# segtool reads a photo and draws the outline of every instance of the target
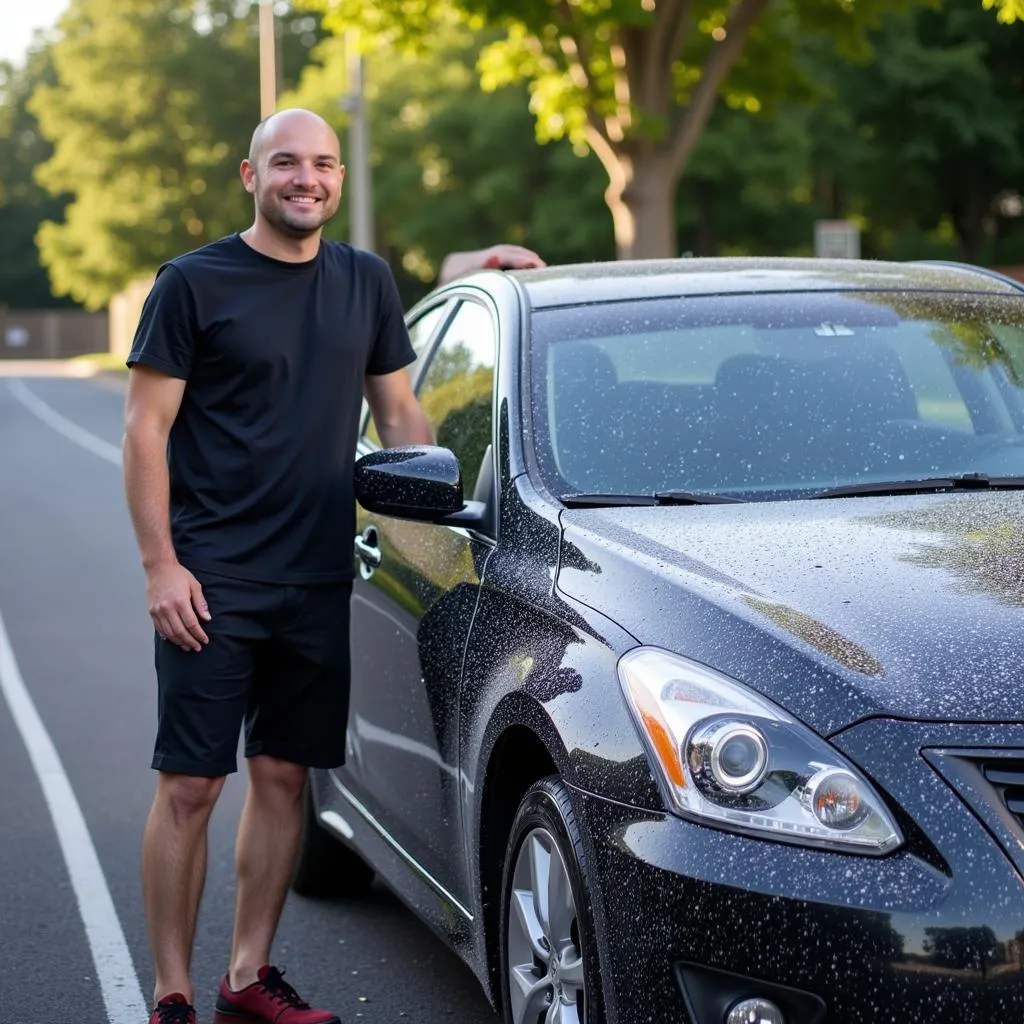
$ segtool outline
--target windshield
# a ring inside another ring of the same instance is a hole
[[[532,318],[531,375],[533,442],[542,482],[554,495],[591,494],[644,495],[673,490],[729,495],[750,500],[794,498],[845,485],[964,475],[1024,476],[1024,297],[927,292],[845,292],[635,300],[535,311]]]

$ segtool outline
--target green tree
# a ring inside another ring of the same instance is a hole
[[[51,156],[52,146],[41,135],[35,119],[26,106],[35,85],[54,82],[55,78],[49,50],[44,48],[32,52],[23,66],[0,64],[0,304],[13,308],[43,308],[70,304],[51,295],[49,278],[39,259],[34,236],[41,221],[61,217],[69,197],[65,195],[50,196],[33,179],[33,169]]]
[[[795,44],[795,62],[818,89],[813,103],[797,97],[756,113],[719,104],[702,137],[681,186],[679,216],[683,246],[699,254],[809,254],[814,220],[820,217],[856,219],[863,227],[862,252],[870,258],[947,258],[994,264],[1024,263],[1024,218],[1018,214],[1024,143],[1020,52],[1024,27],[1001,25],[974,0],[944,0],[942,6],[892,14],[869,35],[870,57],[865,61],[836,61],[826,38],[806,34]]]
[[[997,9],[999,20],[1005,23],[1011,23],[1017,20],[1024,20],[1024,0],[983,0],[985,9]]]
[[[1024,22],[1001,26],[973,0],[944,0],[941,7],[888,16],[872,39],[874,58],[869,67],[838,66],[833,73],[834,91],[847,124],[846,137],[856,141],[826,160],[849,198],[858,193],[865,201],[860,209],[835,212],[866,214],[876,235],[915,229],[934,232],[947,225],[960,257],[972,263],[993,261],[998,239],[1021,230],[1012,217],[1024,170]],[[821,116],[836,118],[834,106]]]
[[[499,241],[516,241],[541,251],[550,263],[612,258],[615,244],[602,202],[603,172],[595,159],[577,159],[567,139],[543,147],[536,144],[523,84],[484,94],[474,70],[475,58],[492,37],[451,25],[439,28],[430,50],[416,55],[384,46],[366,57],[377,249],[394,266],[404,300],[411,303],[427,290],[444,255],[454,248],[477,248]],[[302,105],[321,113],[340,133],[344,152],[347,115],[341,102],[346,89],[343,40],[330,37],[318,47],[297,88],[282,97],[282,105]],[[349,213],[344,198],[340,215],[327,228],[328,237],[347,238]],[[356,168],[348,167],[348,188]]]
[[[162,261],[245,225],[251,217],[251,201],[238,182],[238,166],[259,115],[255,16],[232,0],[73,0],[58,25],[61,38],[52,47],[56,83],[37,87],[29,106],[55,151],[37,170],[38,181],[54,195],[72,194],[62,220],[46,221],[39,230],[38,243],[57,295],[69,295],[90,308],[99,308],[131,279],[154,271]],[[317,20],[308,15],[284,18],[284,68],[298,70],[316,39]]]
[[[597,154],[608,176],[605,198],[612,215],[617,251],[622,256],[670,256],[678,251],[673,209],[678,184],[720,96],[733,106],[756,110],[796,86],[807,88],[794,61],[794,44],[804,33],[824,34],[843,57],[866,53],[865,33],[894,0],[629,0],[464,0],[456,9],[444,0],[373,0],[301,0],[317,9],[329,11],[324,23],[338,32],[358,24],[374,40],[396,40],[422,49],[435,37],[437,26],[459,15],[471,24],[500,27],[503,37],[483,51],[477,68],[487,89],[526,80],[540,142],[565,137]]]
[[[719,105],[701,138],[679,190],[677,210],[681,247],[697,256],[738,255],[809,255],[812,247],[814,219],[825,213],[814,192],[812,163],[815,140],[809,124],[812,113],[801,103],[786,103],[767,116],[762,112],[754,113]]]

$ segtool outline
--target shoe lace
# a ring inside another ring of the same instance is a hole
[[[159,1024],[195,1024],[194,1008],[190,1004],[178,1001],[157,1005],[157,1016]]]
[[[291,985],[283,979],[284,969],[279,970],[275,967],[270,967],[260,982],[262,990],[273,1000],[279,1000],[284,1004],[299,1009],[310,1009],[309,1004],[302,999]]]

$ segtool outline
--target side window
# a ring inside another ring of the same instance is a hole
[[[427,310],[408,326],[409,336],[416,355],[416,361],[408,367],[409,376],[415,380],[415,376],[421,363],[428,344],[444,316],[450,310],[450,302],[444,302]]]
[[[450,302],[443,302],[428,309],[407,326],[411,343],[416,355],[415,361],[406,368],[411,380],[415,380],[417,372],[432,336],[450,307]],[[362,407],[361,420],[362,425],[361,432],[375,447],[380,447],[380,439],[375,425],[370,417],[368,404],[364,398]]]
[[[492,405],[496,344],[493,322],[487,308],[467,300],[460,306],[453,319],[433,350],[418,390],[419,401],[434,431],[437,444],[452,450],[458,457],[467,494],[471,494],[487,448],[492,438]]]

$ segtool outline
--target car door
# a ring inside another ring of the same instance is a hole
[[[349,751],[345,774],[366,807],[420,874],[424,874],[465,905],[469,902],[460,840],[458,738],[458,697],[464,651],[485,561],[493,547],[492,538],[460,528],[430,525],[373,514],[357,509],[358,546],[380,553],[376,568],[362,560],[354,587],[352,606],[352,698],[349,720]],[[452,449],[460,460],[468,498],[482,464],[491,458],[492,417],[496,335],[491,313],[482,303],[463,299],[431,349],[420,372],[417,393],[439,444]],[[372,428],[363,437],[364,448],[375,446]]]

